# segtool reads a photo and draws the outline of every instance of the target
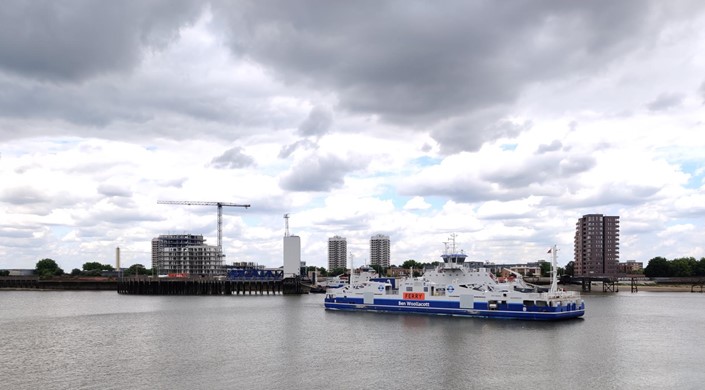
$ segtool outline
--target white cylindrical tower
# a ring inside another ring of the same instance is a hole
[[[116,271],[120,272],[120,250],[119,246],[117,247],[116,248]]]

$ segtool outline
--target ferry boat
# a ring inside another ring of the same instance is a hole
[[[505,319],[536,320],[550,321],[582,317],[585,313],[585,304],[578,292],[557,289],[556,264],[556,247],[551,247],[552,259],[552,283],[548,291],[541,292],[539,288],[525,283],[519,274],[514,273],[512,280],[499,281],[486,267],[470,267],[464,263],[467,256],[463,253],[455,253],[453,242],[453,251],[442,254],[443,261],[433,270],[425,273],[420,277],[412,277],[401,279],[394,285],[391,280],[369,279],[326,290],[324,305],[327,310],[336,310],[405,313]]]

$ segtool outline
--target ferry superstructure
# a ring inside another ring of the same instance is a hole
[[[515,279],[511,281],[499,282],[488,269],[482,267],[472,268],[464,264],[466,254],[452,252],[442,254],[443,262],[434,269],[417,278],[410,277],[398,280],[395,287],[390,281],[378,280],[367,280],[327,290],[324,305],[327,310],[337,310],[406,313],[506,319],[539,320],[549,321],[581,317],[585,314],[585,303],[577,292],[561,290],[557,288],[556,275],[556,246],[551,249],[553,270],[551,287],[545,292],[540,292],[535,288],[526,284],[519,274],[515,274]]]

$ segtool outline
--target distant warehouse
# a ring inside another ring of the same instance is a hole
[[[222,274],[223,270],[223,257],[217,246],[209,245],[205,245],[205,240],[202,235],[198,235],[183,234],[181,235],[162,235],[152,240],[152,268],[156,271],[158,275],[183,274],[198,276],[213,276]]]

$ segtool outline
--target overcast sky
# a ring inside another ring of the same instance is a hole
[[[211,245],[216,243],[216,207],[157,205],[158,200],[216,201],[252,204],[251,209],[224,208],[223,231],[226,262],[251,261],[273,267],[282,265],[283,213],[290,213],[290,233],[301,236],[303,261],[327,268],[327,237],[344,236],[357,265],[369,259],[369,237],[376,234],[390,235],[393,265],[408,259],[436,261],[451,232],[471,259],[513,264],[545,258],[548,247],[558,244],[560,265],[572,260],[575,223],[584,214],[620,215],[620,260],[647,261],[654,257],[705,257],[705,4],[701,1],[249,1],[8,1],[0,6],[0,268],[32,268],[40,258],[54,258],[66,272],[91,260],[114,264],[115,246],[123,249],[123,265],[150,264],[150,241],[159,234],[203,234]]]

